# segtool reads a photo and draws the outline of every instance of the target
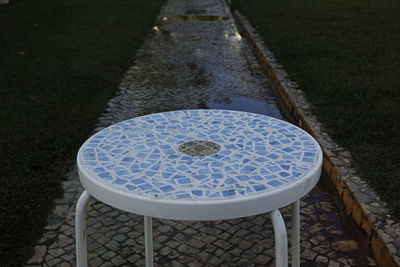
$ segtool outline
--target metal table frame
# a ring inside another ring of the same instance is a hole
[[[89,203],[92,198],[90,194],[86,191],[84,191],[79,198],[76,209],[76,248],[77,266],[87,267],[87,236],[86,232],[87,228],[86,218],[86,214]],[[275,244],[276,266],[282,267],[284,266],[288,266],[288,250],[287,233],[285,223],[279,209],[277,209],[269,213],[274,230]],[[291,204],[291,220],[292,230],[291,234],[292,266],[300,267],[300,227],[299,200],[298,200]],[[153,267],[152,217],[148,216],[144,216],[144,224],[146,267]]]
[[[299,200],[315,186],[320,176],[322,164],[322,152],[315,140],[311,138],[316,145],[317,155],[316,162],[303,177],[276,190],[239,198],[232,198],[224,200],[214,200],[200,201],[196,200],[178,201],[171,199],[152,199],[142,195],[133,194],[106,186],[100,181],[93,179],[92,174],[87,171],[79,160],[78,161],[78,171],[81,182],[85,189],[79,198],[76,208],[76,246],[77,266],[87,266],[87,247],[86,232],[87,226],[86,219],[88,206],[92,196],[107,204],[122,210],[144,216],[145,244],[146,266],[153,266],[152,221],[152,217],[176,220],[188,220],[199,221],[229,219],[244,217],[265,213],[269,213],[274,230],[276,262],[276,266],[288,266],[288,246],[286,226],[279,209],[285,206],[291,205],[291,215],[292,235],[291,239],[292,259],[292,266],[300,266],[300,227]],[[82,157],[82,148],[78,154],[78,159]]]

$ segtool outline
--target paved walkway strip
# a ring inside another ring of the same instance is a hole
[[[100,120],[97,131],[111,124],[130,118],[150,113],[170,110],[200,108],[217,108],[236,109],[265,114],[290,121],[289,117],[271,85],[271,81],[264,75],[246,39],[239,32],[224,0],[169,0],[163,8],[154,28],[136,57],[136,61],[124,78],[117,96],[109,102],[109,108]],[[272,226],[268,216],[265,214],[241,219],[207,222],[187,222],[153,219],[155,266],[268,266],[274,264],[274,243]],[[337,205],[331,195],[320,185],[301,200],[301,261],[310,266],[314,264],[336,266],[375,266],[376,262],[370,250],[344,213],[343,207]],[[143,217],[123,212],[93,200],[88,211],[88,257],[90,266],[144,266],[144,254]],[[64,184],[64,196],[57,200],[42,237],[35,248],[35,255],[27,262],[28,266],[75,266],[75,252],[74,223],[76,201],[82,190],[75,169]],[[282,209],[283,215],[290,229],[290,209]]]

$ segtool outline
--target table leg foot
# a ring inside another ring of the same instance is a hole
[[[91,200],[91,196],[87,191],[83,191],[77,203],[76,210],[75,225],[76,231],[76,262],[78,267],[87,267],[87,236],[86,231],[87,227],[86,212],[89,205],[89,201]]]
[[[145,249],[146,263],[146,267],[153,267],[153,249],[152,230],[152,217],[146,216],[144,216],[145,239]]]
[[[274,228],[275,244],[276,266],[279,267],[287,267],[288,265],[288,251],[287,236],[285,224],[281,214],[280,214],[279,210],[275,210],[271,212],[270,213],[270,217]]]
[[[291,239],[292,259],[292,266],[295,267],[299,267],[300,265],[300,207],[299,200],[291,204],[291,213],[292,235]]]

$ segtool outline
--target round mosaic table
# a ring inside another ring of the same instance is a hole
[[[287,237],[285,225],[278,208],[292,204],[292,261],[294,266],[299,266],[299,199],[310,191],[316,184],[320,176],[322,163],[322,153],[318,144],[309,134],[297,127],[284,121],[258,114],[226,110],[182,110],[148,115],[121,122],[104,129],[91,137],[83,144],[78,153],[77,161],[80,180],[85,189],[78,202],[76,210],[77,266],[87,266],[86,231],[86,210],[91,196],[107,204],[122,210],[145,216],[146,266],[152,266],[152,217],[177,220],[217,220],[244,217],[269,212],[274,228],[277,266],[287,266]]]

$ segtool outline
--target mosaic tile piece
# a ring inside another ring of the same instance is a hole
[[[316,164],[318,155],[318,145],[307,133],[295,126],[283,121],[263,115],[229,110],[183,110],[155,114],[139,117],[121,122],[104,129],[93,136],[82,146],[79,160],[82,165],[93,178],[113,188],[153,198],[172,199],[197,199],[206,200],[236,198],[276,190],[301,178]]]

